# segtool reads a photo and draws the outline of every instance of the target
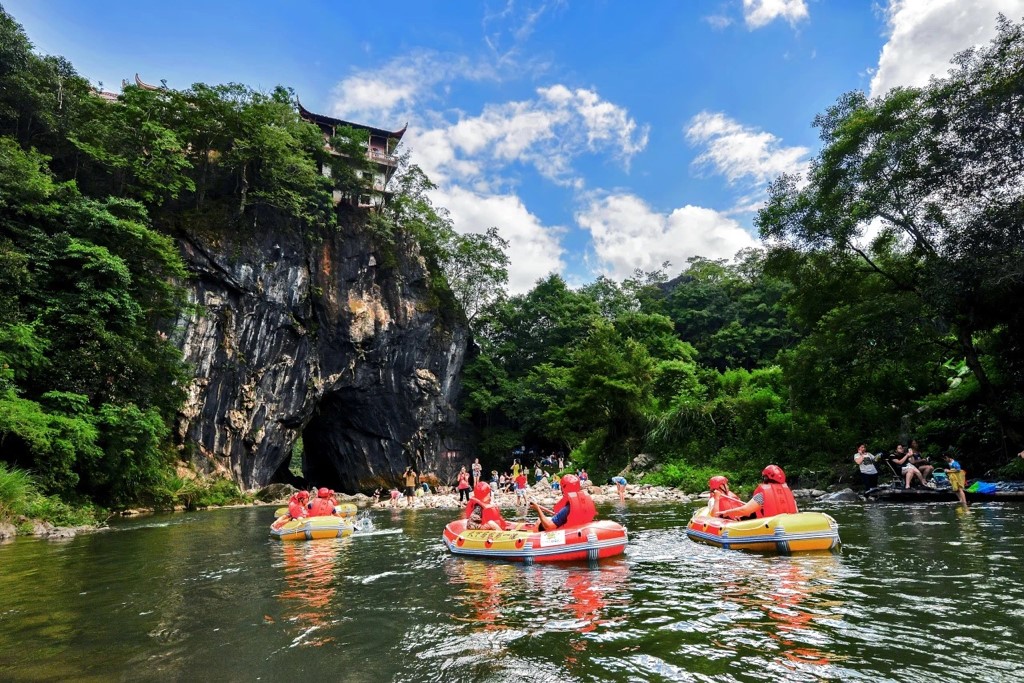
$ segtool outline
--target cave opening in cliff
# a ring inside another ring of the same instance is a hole
[[[346,493],[355,493],[359,486],[353,471],[353,454],[362,451],[355,442],[354,434],[358,431],[352,423],[352,416],[357,412],[352,403],[341,393],[331,393],[321,399],[312,417],[303,430],[300,437],[303,448],[298,452],[293,451],[291,457],[301,462],[291,462],[290,472],[300,471],[303,486],[325,487]]]

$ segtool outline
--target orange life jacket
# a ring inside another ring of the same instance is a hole
[[[754,494],[762,493],[764,500],[762,508],[755,513],[755,517],[768,517],[785,513],[797,513],[798,511],[794,496],[787,484],[770,483],[763,483],[755,489]]]
[[[318,498],[309,504],[310,514],[311,517],[324,516],[331,516],[334,510],[334,506],[331,500],[326,498]]]
[[[722,512],[740,507],[744,505],[744,502],[734,494],[730,493],[723,493],[717,497],[717,508],[718,512]]]
[[[293,496],[288,505],[288,515],[293,519],[298,519],[306,516],[306,509],[299,499]]]
[[[497,505],[490,501],[485,503],[474,497],[471,497],[465,508],[464,518],[469,519],[472,515],[476,506],[480,506],[481,510],[481,525],[486,524],[491,521],[496,521],[504,529],[507,523],[503,518]]]
[[[565,526],[579,526],[592,522],[596,516],[596,508],[592,499],[586,492],[581,491],[564,494],[562,500],[566,500],[570,508],[567,520]]]

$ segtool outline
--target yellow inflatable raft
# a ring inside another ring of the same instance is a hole
[[[280,540],[307,540],[350,536],[355,531],[356,506],[352,504],[342,504],[337,507],[338,511],[337,515],[291,519],[287,514],[287,508],[284,508],[284,514],[277,519],[270,527],[270,532],[272,536]]]
[[[737,521],[707,516],[707,508],[700,508],[690,520],[686,532],[691,540],[723,548],[762,552],[785,553],[828,550],[838,547],[840,541],[837,522],[827,514],[815,512],[784,514],[758,519]]]

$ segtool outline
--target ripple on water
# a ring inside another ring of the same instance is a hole
[[[301,670],[305,677],[343,676],[347,681],[671,681],[960,680],[966,670],[983,680],[1020,681],[1024,590],[1019,579],[1019,559],[1024,553],[1024,527],[1020,507],[974,506],[965,514],[953,506],[848,505],[829,509],[839,523],[844,546],[837,554],[778,557],[727,551],[690,542],[683,533],[690,507],[615,508],[610,515],[631,528],[626,556],[592,565],[518,565],[450,557],[438,537],[448,514],[434,511],[374,512],[378,536],[285,544],[267,538],[265,511],[235,510],[119,525],[115,533],[78,537],[59,547],[38,541],[0,547],[0,656],[7,678],[52,680],[58,672],[39,663],[60,660],[62,678],[118,679],[131,670],[144,680],[283,680]]]

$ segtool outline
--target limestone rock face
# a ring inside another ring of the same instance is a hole
[[[361,226],[362,216],[353,212],[349,227],[310,234],[308,227],[264,216],[242,236],[184,234],[178,242],[194,277],[187,285],[190,306],[171,332],[194,372],[177,424],[177,442],[204,471],[226,473],[245,488],[257,488],[274,481],[297,483],[286,470],[294,443],[301,434],[304,444],[303,473],[307,483],[352,492],[396,480],[408,464],[432,470],[458,419],[453,406],[469,330],[451,315],[443,318],[428,286],[426,267],[414,244],[377,245]]]

